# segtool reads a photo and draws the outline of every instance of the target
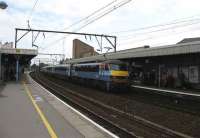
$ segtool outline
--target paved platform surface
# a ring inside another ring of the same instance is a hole
[[[72,109],[68,107],[61,101],[41,87],[30,78],[28,76],[29,80],[24,83],[19,83],[13,82],[5,84],[0,90],[0,138],[50,138],[48,137],[57,138],[84,138],[82,137],[91,138],[96,138],[115,137],[115,136],[99,128],[78,114]]]
[[[45,138],[49,137],[49,135],[42,123],[34,108],[31,103],[26,94],[21,84],[10,83],[5,85],[0,94],[0,132],[1,138],[26,138],[24,137],[36,138],[41,137],[41,136]]]

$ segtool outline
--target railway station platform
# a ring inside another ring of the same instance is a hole
[[[159,94],[157,93],[165,95],[176,96],[180,98],[183,98],[195,100],[196,98],[196,100],[200,100],[200,92],[199,92],[192,90],[186,90],[170,89],[163,88],[151,87],[147,86],[135,85],[131,85],[132,88],[140,90],[145,90],[149,92],[153,92]]]
[[[63,138],[108,138],[117,137],[117,136],[108,131],[83,115],[50,93],[44,88],[38,84],[27,75],[25,80],[21,82],[10,82],[0,86],[0,132],[1,138]]]

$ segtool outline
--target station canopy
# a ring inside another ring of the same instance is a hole
[[[18,58],[21,64],[28,64],[33,57],[37,56],[38,52],[37,50],[31,49],[24,49],[8,48],[0,48],[0,54],[2,54],[2,58],[6,58],[6,57],[10,60],[8,61],[13,61],[13,62]]]

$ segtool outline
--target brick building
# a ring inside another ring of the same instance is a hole
[[[78,58],[88,57],[91,56],[98,55],[97,51],[96,53],[93,47],[77,39],[74,39],[73,42],[73,56],[72,54],[73,59]]]

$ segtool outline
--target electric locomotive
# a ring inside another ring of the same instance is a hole
[[[92,80],[91,83],[94,83],[103,87],[107,90],[105,91],[109,91],[112,89],[116,87],[128,87],[128,82],[129,84],[128,77],[128,69],[126,64],[125,63],[118,60],[110,60],[106,61],[97,63],[92,63],[74,64],[72,67],[72,75],[73,79],[75,77],[81,79],[85,79],[83,80],[88,81]]]

